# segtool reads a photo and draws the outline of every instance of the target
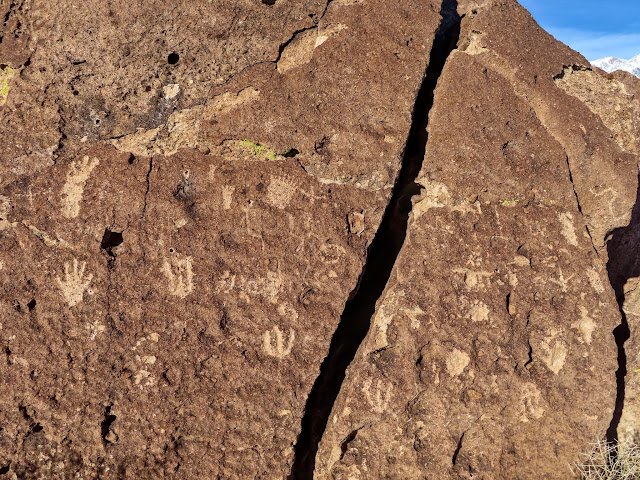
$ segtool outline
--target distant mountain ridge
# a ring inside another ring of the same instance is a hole
[[[609,73],[610,73],[616,70],[623,70],[631,73],[640,79],[640,53],[629,60],[620,59],[613,57],[607,57],[593,61],[591,64],[604,70]]]

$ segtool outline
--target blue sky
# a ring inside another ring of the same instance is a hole
[[[589,61],[608,56],[628,59],[640,53],[640,0],[518,0],[522,5],[529,10],[538,23],[556,38],[583,54]]]

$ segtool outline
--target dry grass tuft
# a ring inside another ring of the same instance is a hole
[[[623,442],[616,444],[608,443],[605,439],[592,444],[592,451],[586,454],[582,454],[582,462],[571,465],[574,474],[578,475],[581,480],[636,480],[640,479],[640,445],[629,442]]]

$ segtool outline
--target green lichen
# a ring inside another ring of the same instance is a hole
[[[504,200],[499,203],[504,206],[511,206],[515,205],[518,201],[517,199],[512,199],[514,200]]]
[[[274,161],[277,159],[278,155],[272,148],[262,145],[259,143],[252,142],[248,140],[243,140],[242,144],[245,148],[249,150],[251,154],[257,157],[265,159],[270,161]]]
[[[2,105],[6,102],[9,92],[10,88],[9,79],[14,76],[16,69],[14,69],[5,65],[6,66],[0,66],[0,105]]]

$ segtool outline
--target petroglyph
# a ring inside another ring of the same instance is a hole
[[[558,374],[563,367],[565,363],[568,350],[559,340],[552,336],[540,342],[540,357],[545,364],[553,373]]]
[[[589,310],[583,306],[580,306],[581,318],[573,323],[572,322],[571,327],[577,329],[582,335],[582,340],[588,344],[591,344],[592,338],[592,334],[596,327],[596,325],[592,318],[588,316]]]
[[[353,211],[348,213],[348,217],[347,217],[349,228],[349,232],[352,234],[359,235],[363,233],[365,229],[365,218],[364,214],[360,212]]]
[[[286,357],[290,354],[294,344],[295,336],[295,331],[290,328],[287,344],[285,347],[282,333],[277,325],[270,331],[263,332],[263,349],[267,355],[269,355],[273,357],[282,359]],[[272,342],[272,332],[275,339],[275,346]]]
[[[373,337],[373,343],[369,348],[370,351],[377,350],[388,346],[387,331],[397,311],[400,297],[403,296],[403,292],[399,292],[398,294],[385,297],[383,302],[380,303],[378,308],[374,315],[372,322],[372,329],[375,328],[375,334]]]
[[[573,220],[573,217],[570,213],[566,212],[558,215],[558,217],[562,225],[562,234],[570,245],[577,246],[578,243]]]
[[[235,190],[235,187],[230,185],[226,185],[222,187],[222,202],[223,208],[226,210],[230,210],[233,199],[233,194]]]
[[[11,210],[11,203],[8,197],[0,195],[0,231],[8,229],[13,228],[17,225],[17,222],[11,222],[7,219]]]
[[[88,156],[84,156],[83,160],[72,162],[70,169],[67,175],[67,180],[61,192],[62,214],[67,218],[74,218],[78,216],[80,211],[80,205],[86,182],[92,171],[98,165],[99,161],[96,157],[90,160]]]
[[[387,385],[381,380],[377,380],[373,393],[371,392],[372,380],[368,378],[364,381],[362,391],[373,410],[373,411],[379,414],[383,414],[387,408],[392,396],[392,387]]]
[[[566,293],[568,290],[568,285],[570,280],[576,275],[574,274],[573,274],[568,278],[566,280],[563,274],[562,269],[559,269],[559,275],[558,279],[550,278],[547,280],[550,282],[556,284],[561,287],[563,293]],[[543,281],[543,279],[539,277],[536,277],[536,281]]]
[[[289,204],[296,190],[296,184],[288,177],[283,177],[271,176],[271,180],[267,189],[266,200],[273,206],[282,209],[286,208]]]
[[[71,308],[82,301],[84,293],[88,288],[93,278],[93,274],[90,274],[84,277],[86,262],[79,264],[78,260],[74,258],[73,263],[73,268],[71,268],[71,264],[67,261],[64,265],[64,281],[57,275],[56,279],[66,301]]]
[[[605,289],[597,270],[593,268],[589,268],[586,273],[589,281],[593,289],[599,294],[604,293]]]
[[[469,39],[469,43],[467,47],[463,51],[470,55],[479,55],[485,53],[490,52],[490,50],[482,45],[482,40],[485,35],[481,32],[477,31],[471,31]]]
[[[519,419],[524,423],[528,422],[531,419],[540,419],[545,412],[544,403],[541,393],[535,384],[527,382],[521,386],[520,390],[521,402],[518,414]]]
[[[493,274],[493,272],[485,271],[474,271],[464,268],[459,268],[457,269],[453,269],[454,273],[462,274],[464,279],[465,284],[469,289],[473,289],[478,286],[480,286],[480,288],[484,288],[487,279],[489,279]]]
[[[193,291],[193,282],[192,257],[180,255],[176,253],[168,259],[164,260],[162,270],[168,281],[170,293],[183,299]]]
[[[426,312],[422,310],[419,306],[416,306],[411,308],[403,308],[402,310],[407,316],[410,320],[410,324],[412,328],[416,329],[420,327],[420,321],[418,317],[426,314]]]
[[[447,208],[451,211],[466,213],[474,213],[481,214],[482,212],[479,201],[472,203],[465,199],[454,199],[451,195],[449,189],[445,184],[433,181],[423,176],[415,181],[424,188],[419,195],[415,197],[417,201],[413,201],[412,215],[414,220],[419,218],[433,208]]]
[[[489,320],[489,315],[490,311],[488,307],[483,302],[477,301],[471,306],[468,312],[467,317],[471,319],[474,322],[486,321]]]
[[[461,374],[470,362],[470,358],[468,354],[455,348],[449,355],[446,360],[446,367],[448,372],[451,377],[455,377]]]
[[[418,197],[419,201],[413,205],[412,213],[415,220],[433,208],[441,208],[451,203],[451,195],[447,186],[441,183],[431,181],[426,178],[420,178],[416,182],[424,188]]]
[[[636,119],[634,117],[633,95],[627,93],[624,84],[615,79],[604,76],[584,67],[566,66],[563,73],[554,78],[555,83],[569,94],[578,98],[611,130],[613,138],[622,149],[632,153],[637,153],[635,138]]]
[[[277,310],[279,314],[283,317],[288,318],[293,320],[297,320],[299,316],[296,310],[291,304],[287,302],[282,302],[284,303],[279,304]]]

